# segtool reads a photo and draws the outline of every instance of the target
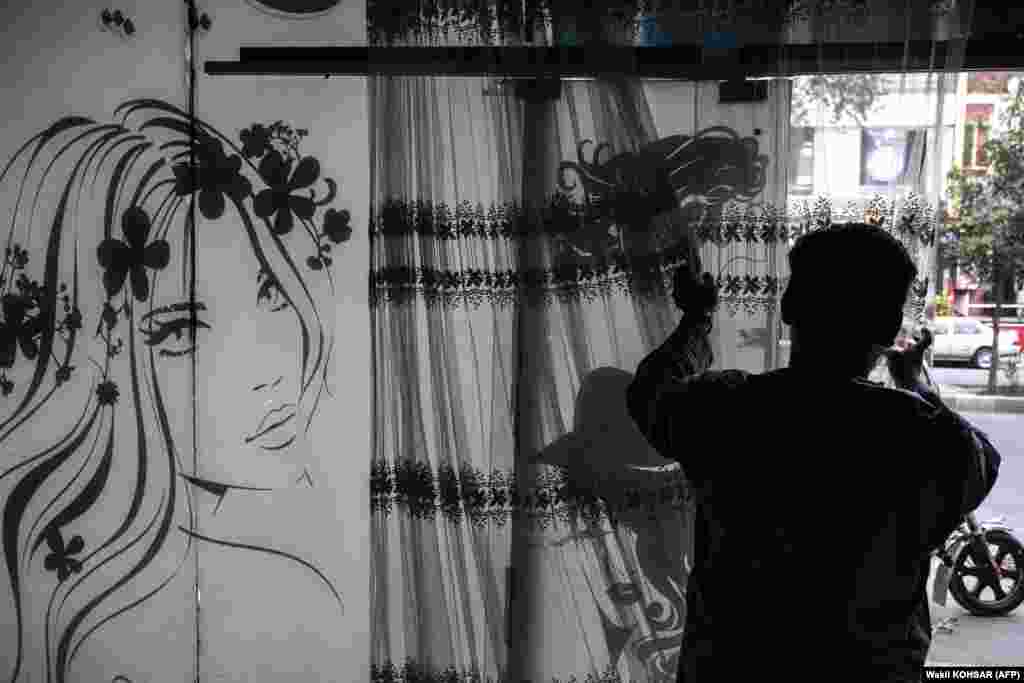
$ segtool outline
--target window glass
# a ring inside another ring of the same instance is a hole
[[[966,103],[964,114],[964,128],[962,164],[964,168],[975,169],[981,169],[986,168],[989,162],[983,146],[989,139],[994,110],[994,105],[990,103],[972,103]]]
[[[814,129],[809,127],[800,127],[792,130],[791,137],[791,155],[789,187],[790,193],[803,194],[811,193],[813,189],[814,161]]]
[[[915,145],[923,145],[925,135],[924,131],[895,128],[863,128],[861,134],[861,186],[880,188],[907,184],[914,169],[911,168],[911,159],[914,155]],[[922,156],[915,164],[924,160]]]
[[[924,72],[920,73],[890,74],[885,75],[885,81],[890,93],[932,93],[936,91],[937,87],[937,76],[932,72]]]
[[[980,334],[982,330],[980,325],[974,321],[956,321],[956,334]]]

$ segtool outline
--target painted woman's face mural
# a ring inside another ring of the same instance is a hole
[[[264,261],[240,262],[239,234],[216,226],[217,205],[203,209],[200,191],[201,226],[211,226],[199,232],[197,256],[198,290],[225,325],[210,331],[198,361],[199,371],[216,375],[217,381],[205,383],[197,425],[201,452],[217,455],[206,462],[211,471],[245,472],[251,481],[263,486],[284,486],[302,476],[309,477],[308,441],[304,438],[313,417],[331,391],[326,378],[333,351],[331,325],[324,302],[330,300],[334,250],[351,236],[348,211],[331,206],[337,195],[337,182],[323,175],[318,160],[301,152],[300,145],[307,132],[279,123],[264,126],[256,124],[240,132],[241,154],[224,167],[232,170],[243,158],[245,167],[266,182],[251,194],[252,222],[260,228],[251,236]],[[291,248],[296,241],[309,245],[302,251]],[[236,277],[223,277],[232,270],[238,270]],[[217,406],[234,406],[230,411],[218,410]]]
[[[61,119],[24,144],[3,171],[3,259],[0,272],[0,542],[3,609],[12,611],[14,628],[0,647],[6,680],[70,681],[84,645],[106,626],[157,601],[201,543],[292,563],[342,608],[334,583],[310,561],[285,551],[208,536],[196,527],[199,496],[226,499],[291,485],[296,473],[310,477],[301,457],[302,445],[327,386],[333,330],[321,317],[331,286],[332,251],[351,236],[347,212],[335,204],[337,186],[300,147],[306,132],[281,122],[250,125],[232,138],[160,100],[133,100],[119,107],[111,124],[74,116]],[[196,467],[202,448],[252,458],[244,483]],[[201,419],[224,420],[218,429],[202,432]],[[199,387],[229,387],[199,401]],[[195,443],[198,432],[214,434],[221,443]],[[212,277],[204,269],[216,261],[221,269]],[[189,212],[193,198],[200,221]]]

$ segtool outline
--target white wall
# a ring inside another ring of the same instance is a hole
[[[293,563],[256,560],[242,553],[210,552],[201,556],[203,675],[209,681],[359,681],[368,678],[370,336],[367,300],[369,160],[365,78],[347,77],[228,77],[203,75],[198,86],[199,115],[238,141],[238,131],[253,124],[280,121],[309,131],[300,152],[318,160],[322,179],[312,186],[319,198],[328,192],[323,177],[338,183],[337,198],[316,213],[317,229],[327,207],[351,212],[352,240],[332,248],[333,294],[325,275],[302,268],[335,343],[326,394],[322,394],[310,433],[285,451],[270,453],[242,445],[239,438],[261,414],[251,387],[284,374],[286,389],[299,345],[294,319],[256,309],[254,293],[256,266],[249,257],[245,276],[229,291],[217,273],[242,255],[240,232],[233,239],[221,231],[227,226],[241,227],[236,218],[226,225],[207,223],[200,242],[200,288],[209,302],[235,314],[237,322],[213,331],[200,363],[214,379],[208,385],[199,427],[203,476],[248,481],[278,489],[272,494],[227,500],[218,513],[204,518],[210,533],[288,551],[318,566],[342,594],[343,614],[317,577]],[[200,59],[237,59],[239,46],[272,45],[365,44],[365,2],[343,0],[336,9],[315,19],[287,19],[256,8],[254,1],[219,0],[206,4],[215,26],[200,44]],[[298,227],[286,239],[301,267],[314,249]],[[222,404],[241,407],[226,420],[216,413]],[[252,175],[256,192],[267,186]],[[312,489],[302,477],[307,469],[314,483]]]
[[[250,78],[203,82],[201,105],[203,117],[228,131],[254,122],[282,120],[311,130],[303,151],[319,160],[323,175],[339,182],[339,198],[329,206],[351,211],[354,239],[333,249],[334,294],[321,274],[303,271],[322,306],[321,315],[336,340],[328,388],[332,395],[322,395],[312,432],[285,451],[268,453],[243,444],[240,436],[253,430],[260,418],[265,392],[251,392],[251,387],[285,376],[278,395],[283,401],[294,395],[299,333],[291,316],[259,309],[255,304],[255,265],[242,246],[237,221],[201,222],[199,288],[215,319],[229,320],[210,333],[199,359],[200,370],[208,379],[201,401],[199,432],[202,476],[276,488],[274,494],[228,498],[217,514],[200,517],[205,529],[214,535],[285,550],[317,565],[335,584],[344,599],[344,613],[340,613],[326,589],[307,571],[290,563],[256,559],[243,553],[212,551],[201,555],[203,671],[209,681],[361,681],[368,675],[369,483],[370,390],[369,325],[366,288],[368,179],[365,86],[363,78]],[[311,249],[298,229],[286,238],[301,265]],[[244,276],[225,283],[222,273],[241,264],[245,261]],[[314,482],[312,489],[302,477],[307,467]],[[313,186],[322,197],[325,189],[322,181]]]
[[[176,577],[151,597],[100,627],[86,640],[67,670],[67,681],[109,681],[120,675],[134,682],[194,681],[196,665],[195,554],[186,555],[187,500],[198,517],[197,531],[210,538],[282,551],[316,567],[341,593],[343,611],[317,575],[299,562],[278,555],[197,541],[201,601],[199,670],[202,681],[359,681],[368,677],[369,330],[366,287],[368,179],[365,85],[364,79],[200,78],[199,116],[237,144],[241,128],[281,120],[310,131],[301,148],[320,162],[322,175],[338,181],[338,195],[328,207],[350,210],[353,238],[333,251],[334,292],[323,278],[308,278],[334,349],[318,419],[294,447],[277,453],[248,448],[242,437],[252,425],[252,378],[282,362],[282,376],[297,373],[295,320],[256,309],[257,269],[237,215],[199,223],[198,294],[211,330],[199,333],[196,433],[191,427],[192,388],[187,359],[159,358],[153,363],[182,472],[222,483],[272,489],[264,492],[228,492],[215,514],[216,498],[181,481],[167,484],[168,455],[155,409],[146,353],[139,351],[140,391],[137,410],[127,352],[111,361],[120,396],[116,404],[99,412],[115,436],[110,479],[91,510],[61,529],[63,541],[82,536],[84,569],[62,585],[44,565],[48,544],[29,560],[24,546],[82,490],[104,451],[77,450],[32,498],[10,547],[20,565],[16,583],[0,552],[0,680],[9,678],[17,647],[13,594],[20,595],[26,622],[21,681],[44,680],[45,618],[48,597],[97,567],[53,623],[57,639],[74,615],[131,571],[154,532],[145,525],[173,489],[178,497],[167,538],[148,567],[105,600],[80,624],[79,635],[152,592],[166,576]],[[131,98],[153,98],[186,108],[183,3],[120,0],[110,8],[125,11],[138,30],[129,40],[100,29],[100,5],[45,0],[6,6],[0,12],[6,39],[0,47],[0,80],[8,96],[0,100],[2,161],[60,117],[73,114],[113,123],[115,108]],[[71,199],[59,266],[62,280],[73,276],[76,235],[84,322],[71,380],[20,429],[8,434],[0,429],[0,505],[8,506],[15,486],[51,452],[16,470],[9,467],[54,445],[83,411],[103,361],[104,343],[93,336],[105,294],[96,248],[103,236],[104,203],[114,165],[128,146],[115,150]],[[235,59],[239,45],[360,43],[364,35],[364,2],[344,0],[336,10],[315,20],[291,20],[263,12],[246,0],[211,0],[198,5],[213,18],[212,31],[200,37],[199,59]],[[40,278],[61,188],[84,153],[81,143],[57,162],[30,221],[27,212],[42,173],[31,174],[20,211],[13,211],[25,166],[16,166],[0,186],[0,221],[30,252],[29,275]],[[169,223],[170,263],[145,305],[178,302],[187,287],[182,281],[184,212]],[[110,563],[86,559],[125,518],[135,491],[141,491],[141,510]],[[156,149],[129,171],[125,190],[117,196],[112,238],[123,239],[119,218]],[[21,357],[10,372],[17,386],[11,397],[0,398],[0,421],[7,419],[28,383],[32,365]],[[311,247],[298,230],[284,240],[301,267]],[[136,487],[143,442],[148,466],[145,486]],[[256,192],[266,188],[255,169],[245,168]],[[174,179],[168,164],[155,177]],[[124,544],[135,535],[144,542],[131,548]],[[327,186],[320,180],[314,187],[321,197]],[[162,142],[153,130],[140,133]]]
[[[0,99],[0,153],[5,163],[23,143],[61,117],[74,114],[110,122],[115,107],[127,98],[157,97],[183,103],[183,57],[178,3],[119,0],[115,5],[136,21],[137,38],[127,41],[100,29],[99,13],[106,3],[79,3],[62,0],[40,0],[30,3],[5,3],[0,13],[5,38],[0,44],[0,81],[5,95]],[[190,680],[194,669],[193,567],[187,563],[156,600],[148,601],[95,632],[81,648],[68,669],[68,681],[109,681],[118,674],[137,682]],[[0,472],[51,445],[66,432],[85,406],[91,365],[85,354],[97,354],[92,334],[97,322],[100,271],[94,255],[99,238],[96,204],[85,199],[78,209],[79,224],[71,227],[81,238],[82,301],[86,330],[73,364],[77,374],[22,428],[0,439]],[[130,404],[123,386],[114,467],[102,498],[94,509],[62,530],[65,541],[79,534],[85,544],[79,559],[96,549],[125,515],[136,471],[134,439],[123,430],[133,425]],[[47,545],[40,554],[22,565],[19,576],[27,639],[23,644],[22,681],[45,681],[43,647],[46,601],[57,585],[55,576],[43,566]],[[113,612],[144,596],[156,583],[174,572],[181,546],[177,535],[168,546],[169,553],[100,605],[83,623],[80,634]],[[53,185],[41,195],[35,222],[28,223],[27,205],[17,214],[13,235],[30,250],[29,276],[41,278],[44,246],[56,214]],[[66,606],[52,633],[55,639],[65,632],[71,617],[126,572],[126,563],[140,556],[130,551],[98,570]],[[9,680],[15,659],[17,638],[9,565],[0,558],[0,679]],[[35,495],[25,518],[49,520],[81,487],[81,481],[62,497],[57,495],[85,460],[78,451],[65,468],[61,468]],[[24,165],[17,166],[0,186],[0,217],[5,245]],[[27,385],[28,362],[21,358],[12,370],[17,386],[12,396],[0,399],[0,420],[6,420]],[[27,470],[21,468],[0,479],[0,501],[7,505],[14,486]],[[182,390],[168,385],[168,410],[179,413],[187,407]],[[69,169],[66,160],[54,166],[52,181],[61,184]],[[142,513],[147,519],[154,511],[154,496],[145,495]],[[29,178],[28,199],[39,185],[39,172]],[[22,524],[18,536],[23,544],[28,538],[29,524]],[[187,440],[186,430],[175,427],[175,436]],[[128,535],[139,533],[142,524],[134,524]],[[51,387],[52,371],[43,386]],[[84,470],[92,472],[95,458]],[[24,561],[23,545],[17,556]]]

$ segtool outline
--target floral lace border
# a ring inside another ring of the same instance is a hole
[[[463,271],[426,268],[393,268],[370,271],[370,306],[407,304],[422,297],[428,307],[475,308],[487,303],[501,308],[517,305],[522,299],[529,304],[551,305],[557,302],[592,301],[617,293],[635,297],[657,298],[666,296],[676,263],[659,267],[659,273],[637,278],[636,270],[628,271],[611,264],[595,267],[577,267],[571,272],[560,272],[550,269],[487,271],[476,269]],[[750,315],[774,309],[788,279],[771,276],[724,274],[717,277],[720,306],[733,317],[742,312]],[[916,313],[923,310],[929,282],[928,278],[919,278],[914,282],[911,309]]]
[[[370,275],[371,305],[408,303],[421,296],[428,306],[475,307],[487,303],[501,307],[514,306],[522,297],[530,304],[583,300],[591,301],[616,293],[639,297],[664,297],[668,289],[677,263],[671,263],[653,272],[639,273],[637,269],[627,270],[614,264],[605,264],[593,267],[581,266],[568,270],[542,269],[487,271],[476,269],[462,271],[427,268],[390,268],[373,271]],[[720,302],[732,312],[765,310],[774,306],[785,280],[771,276],[725,274],[718,277]]]
[[[622,250],[610,250],[604,257],[574,258],[550,268],[496,269],[444,269],[425,266],[386,265],[369,269],[370,305],[405,304],[422,297],[428,306],[476,307],[485,303],[505,308],[521,301],[545,305],[569,301],[591,301],[616,293],[645,298],[665,297],[674,270],[686,257],[686,244],[678,243],[652,255],[628,258]],[[897,202],[878,195],[864,203],[851,202],[845,207],[835,206],[828,197],[791,202],[788,218],[770,206],[727,206],[718,220],[700,222],[695,229],[700,242],[721,247],[737,244],[778,245],[839,223],[857,221],[878,225],[898,238],[913,252],[934,245],[936,230],[932,207],[918,195],[911,194]],[[529,211],[513,203],[486,207],[463,201],[454,207],[422,200],[386,202],[370,224],[371,239],[416,235],[444,240],[467,239],[510,239],[537,234],[568,235],[585,228],[585,221],[555,219],[567,206],[554,197],[548,207]],[[787,280],[771,274],[720,273],[717,278],[720,302],[729,314],[762,312],[774,308]],[[925,278],[914,284],[914,308],[922,308],[928,282]]]
[[[693,496],[688,483],[680,469],[658,474],[659,484],[645,487],[611,487],[615,494],[599,497],[595,492],[576,487],[561,468],[542,467],[529,490],[521,491],[512,472],[499,470],[486,472],[464,464],[459,470],[444,464],[434,472],[428,463],[403,461],[393,464],[378,460],[371,468],[370,486],[371,514],[388,516],[399,510],[417,519],[443,519],[455,523],[468,522],[476,526],[503,525],[513,519],[525,519],[543,528],[557,522],[614,520],[631,512],[645,510],[683,509]]]
[[[412,236],[433,237],[443,240],[475,238],[492,240],[541,235],[569,235],[591,229],[594,222],[608,219],[609,211],[597,201],[579,205],[562,196],[555,195],[542,207],[526,207],[515,202],[475,204],[465,200],[454,205],[422,199],[406,200],[393,198],[383,201],[370,213],[369,230],[371,238]],[[909,194],[904,200],[894,201],[878,195],[864,202],[850,202],[845,206],[836,205],[827,197],[791,201],[785,210],[771,205],[741,206],[733,203],[723,209],[720,219],[702,221],[694,228],[701,242],[720,245],[741,244],[786,244],[806,233],[842,222],[867,222],[877,224],[901,239],[929,247],[935,243],[934,208],[919,195]]]
[[[408,658],[400,667],[393,663],[371,664],[371,683],[507,683],[506,679],[482,674],[479,670],[460,671],[452,667],[439,671],[431,671],[420,665]],[[542,681],[533,681],[526,679],[515,683],[624,683],[615,667],[610,666],[603,672],[595,675],[591,673],[579,676],[571,675],[567,678],[562,679],[555,677],[546,678]]]

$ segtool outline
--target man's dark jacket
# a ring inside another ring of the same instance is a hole
[[[932,636],[926,585],[930,567],[929,552],[940,545],[968,512],[975,510],[994,485],[1001,459],[985,435],[943,405],[934,406],[913,393],[869,382],[791,368],[756,375],[739,371],[707,372],[711,359],[706,326],[682,324],[669,340],[642,362],[627,393],[630,414],[653,447],[666,458],[678,461],[694,488],[697,505],[693,568],[688,580],[686,625],[678,678],[686,683],[726,680],[747,673],[780,675],[782,680],[919,681]]]

